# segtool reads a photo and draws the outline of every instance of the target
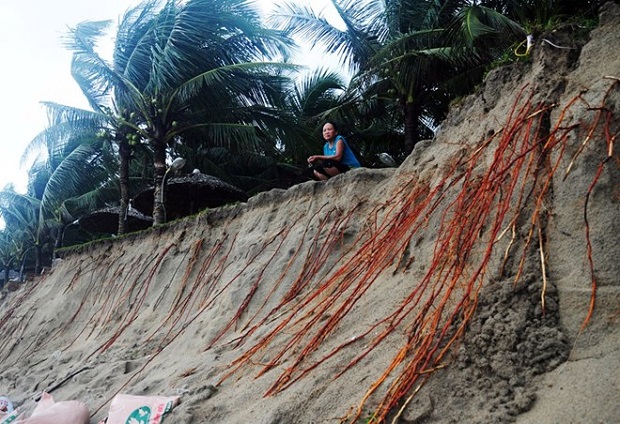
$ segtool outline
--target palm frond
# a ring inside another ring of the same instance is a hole
[[[343,92],[346,88],[345,84],[340,75],[336,73],[322,68],[318,68],[313,72],[305,76],[296,86],[296,94],[299,104],[299,109],[302,116],[306,116],[311,115],[324,108],[324,101],[333,103],[337,94]]]
[[[453,43],[460,44],[464,46],[471,47],[489,37],[494,37],[501,40],[506,39],[514,41],[518,40],[526,35],[525,30],[516,22],[508,18],[504,15],[492,9],[477,5],[473,5],[462,9],[455,18],[448,28],[448,39]]]
[[[276,6],[274,13],[270,16],[269,21],[284,31],[303,40],[311,40],[311,47],[339,57],[341,65],[354,71],[369,53],[363,41],[365,37],[361,31],[357,29],[342,30],[335,27],[325,18],[316,14],[310,7],[294,3],[284,3]]]
[[[41,199],[41,204],[42,216],[46,217],[51,214],[54,215],[56,211],[65,200],[82,194],[90,188],[100,185],[107,177],[101,170],[96,160],[97,156],[98,148],[91,143],[82,143],[65,158],[50,176]]]
[[[48,113],[49,126],[34,137],[25,148],[21,158],[22,167],[30,157],[35,153],[44,150],[47,154],[49,159],[53,162],[55,157],[62,157],[67,149],[71,149],[71,142],[82,137],[90,136],[106,124],[108,117],[101,113],[63,105],[52,102],[42,102]]]
[[[270,69],[286,70],[291,71],[298,69],[297,65],[272,62],[257,62],[253,63],[244,63],[224,66],[208,70],[180,84],[173,92],[170,96],[168,107],[175,101],[180,105],[188,105],[190,101],[197,100],[198,95],[205,90],[208,91],[211,96],[210,100],[217,101],[218,97],[212,95],[218,93],[227,97],[229,93],[233,93],[238,96],[246,95],[253,92],[256,83],[261,81],[257,78],[252,78],[252,72],[265,72]]]

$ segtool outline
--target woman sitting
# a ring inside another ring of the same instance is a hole
[[[323,149],[324,155],[313,155],[308,158],[308,163],[312,166],[314,175],[318,180],[326,180],[334,176],[360,166],[360,164],[344,138],[338,134],[337,125],[333,122],[326,122],[323,127],[322,132],[325,143]]]

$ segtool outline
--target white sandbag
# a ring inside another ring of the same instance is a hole
[[[110,406],[107,420],[101,421],[107,424],[159,424],[163,422],[164,415],[171,411],[179,402],[180,396],[172,396],[168,397],[162,396],[137,396],[122,394],[118,394],[113,399]]]

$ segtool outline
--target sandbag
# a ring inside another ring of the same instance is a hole
[[[53,398],[50,394],[44,392],[41,399],[37,404],[33,412],[29,418],[15,420],[15,424],[89,424],[90,420],[90,415],[87,406],[83,403],[79,401],[65,401],[55,402]]]
[[[164,415],[171,411],[180,401],[180,396],[174,396],[167,397],[163,396],[138,396],[123,394],[118,394],[113,399],[110,406],[107,419],[99,423],[114,424],[159,424],[163,422]]]

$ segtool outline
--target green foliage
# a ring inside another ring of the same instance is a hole
[[[526,29],[529,34],[535,34],[552,31],[565,24],[573,24],[587,28],[591,28],[597,23],[598,10],[605,0],[529,0],[522,1],[509,0],[483,0],[481,4],[498,11],[509,18],[518,22]]]
[[[345,93],[341,96],[340,103],[322,114],[345,122],[356,131],[357,144],[371,157],[382,151],[389,151],[398,157],[408,154],[417,140],[432,136],[434,129],[445,116],[450,98],[462,94],[480,81],[485,66],[493,60],[504,47],[515,41],[515,34],[524,38],[525,34],[519,25],[495,10],[479,5],[456,1],[410,1],[402,2],[371,0],[356,2],[332,0],[333,4],[346,29],[333,26],[321,16],[306,8],[292,3],[281,5],[273,19],[281,28],[305,39],[314,40],[314,46],[339,55],[342,66],[348,67],[353,76]]]
[[[238,186],[250,194],[276,187],[286,188],[305,179],[305,158],[321,148],[321,123],[334,118],[365,166],[378,166],[377,154],[385,152],[402,161],[418,139],[431,138],[453,100],[468,93],[480,82],[485,72],[500,65],[528,60],[523,44],[526,33],[538,37],[570,26],[572,37],[582,37],[597,24],[597,11],[603,0],[488,0],[479,2],[419,0],[331,0],[340,21],[337,25],[298,2],[278,3],[267,28],[250,0],[148,0],[125,12],[118,25],[112,61],[97,54],[97,43],[110,26],[110,21],[83,22],[70,30],[64,42],[73,55],[71,72],[92,110],[83,110],[46,101],[50,125],[27,146],[22,159],[36,158],[29,172],[28,195],[13,204],[3,202],[15,194],[4,192],[0,196],[0,212],[13,236],[8,240],[0,239],[0,256],[9,257],[9,246],[22,254],[52,243],[69,223],[91,210],[113,204],[126,204],[129,198],[150,183],[159,187],[167,158],[181,156],[187,159],[186,169],[196,168]],[[312,41],[314,47],[336,55],[340,67],[352,77],[348,82],[325,64],[303,74],[289,61],[293,35]]]
[[[508,65],[512,63],[522,62],[526,62],[530,60],[530,56],[529,51],[526,55],[525,39],[524,42],[518,43],[513,44],[508,48],[502,51],[502,53],[494,60],[489,64],[485,72],[485,76],[490,70],[503,66]]]

